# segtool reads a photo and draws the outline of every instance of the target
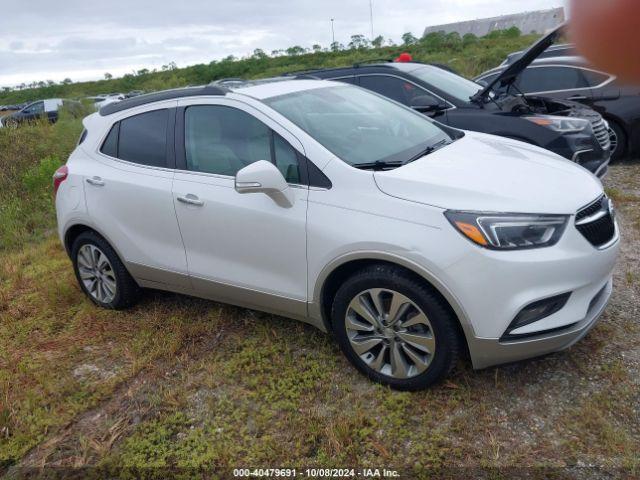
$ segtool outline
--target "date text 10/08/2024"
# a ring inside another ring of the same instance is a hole
[[[396,470],[372,468],[356,469],[306,468],[308,469],[276,468],[258,468],[254,469],[248,468],[233,469],[233,477],[244,478],[258,477],[293,478],[297,477],[310,478],[362,478],[366,479],[373,478],[399,478],[400,474]]]

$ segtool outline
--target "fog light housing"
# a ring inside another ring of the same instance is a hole
[[[572,292],[563,294],[536,301],[524,307],[515,317],[503,335],[502,339],[512,339],[533,335],[528,333],[524,334],[513,334],[510,332],[550,316],[559,311],[565,306]],[[541,332],[536,332],[532,334],[543,333]]]

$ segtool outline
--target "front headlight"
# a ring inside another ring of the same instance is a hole
[[[541,115],[536,116],[524,117],[523,118],[538,125],[546,127],[560,133],[577,133],[586,129],[591,124],[588,120],[577,118],[553,116]]]
[[[446,211],[445,216],[458,231],[472,242],[489,249],[500,250],[510,250],[540,248],[554,245],[559,241],[566,227],[569,215],[549,215],[466,212],[456,211]]]

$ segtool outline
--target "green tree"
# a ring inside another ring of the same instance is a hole
[[[521,32],[519,28],[515,26],[512,27],[503,31],[503,35],[501,35],[505,38],[516,38],[521,36]]]
[[[260,60],[268,58],[268,55],[262,49],[258,48],[256,49],[255,49],[251,57],[252,59],[256,59]]]
[[[305,53],[305,49],[303,47],[295,45],[297,46],[288,47],[285,51],[288,55],[292,56],[296,56],[301,55]]]
[[[106,80],[110,80],[114,77],[113,76],[111,73],[107,72],[104,75],[104,79]]]
[[[385,40],[383,36],[381,35],[379,35],[371,41],[371,45],[375,48],[381,48],[384,44]]]
[[[360,50],[368,48],[369,44],[369,42],[364,35],[358,34],[350,36],[351,40],[348,45],[349,49],[353,50],[354,49],[358,49]]]
[[[415,45],[418,41],[418,40],[411,32],[407,32],[402,35],[402,41],[404,46],[408,46]]]
[[[463,47],[466,47],[477,44],[478,40],[478,38],[475,34],[471,33],[467,33],[462,37]]]

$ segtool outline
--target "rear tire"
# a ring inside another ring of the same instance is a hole
[[[372,380],[398,390],[413,391],[423,389],[445,378],[456,364],[459,356],[460,342],[454,317],[440,299],[426,283],[397,267],[386,265],[375,265],[366,268],[349,277],[338,290],[334,298],[331,314],[333,329],[341,350],[353,365]]]
[[[139,298],[141,290],[135,281],[128,272],[116,253],[106,240],[95,232],[89,231],[80,234],[73,243],[71,250],[71,256],[76,277],[82,290],[95,304],[104,308],[115,309],[125,309],[135,304]]]

